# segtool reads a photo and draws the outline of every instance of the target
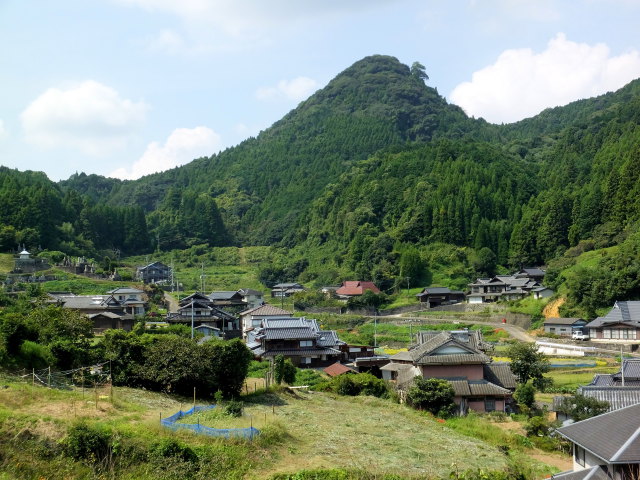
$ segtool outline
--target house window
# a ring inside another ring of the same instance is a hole
[[[490,412],[495,411],[495,399],[491,398],[486,398],[484,402],[485,406],[485,410],[486,412]]]
[[[313,346],[313,344],[312,340],[301,340],[300,343],[300,347],[309,347]]]
[[[611,329],[607,328],[603,329],[603,338],[606,339],[610,339],[612,338],[611,333],[612,332]]]
[[[556,327],[550,327],[549,330],[551,333],[554,333],[556,329],[554,328]]]
[[[574,458],[575,462],[581,466],[585,466],[585,449],[577,445],[574,445]]]
[[[593,328],[592,328],[590,329],[589,330],[589,334],[590,338],[597,338],[597,330]]]
[[[312,359],[309,357],[302,357],[301,359],[301,363],[304,364],[311,364]]]

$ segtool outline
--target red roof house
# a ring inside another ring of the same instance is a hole
[[[338,296],[349,297],[362,295],[366,290],[370,290],[376,294],[381,293],[377,286],[373,282],[367,281],[345,281],[340,288],[335,291]]]

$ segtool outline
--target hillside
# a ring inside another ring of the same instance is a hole
[[[547,110],[534,117],[509,125],[495,125],[469,117],[424,83],[422,74],[391,57],[376,55],[358,61],[260,135],[211,157],[197,159],[184,166],[129,182],[79,174],[57,185],[32,172],[2,171],[0,197],[8,199],[0,213],[0,246],[6,251],[19,244],[103,257],[113,250],[127,255],[202,246],[275,246],[284,260],[270,276],[279,280],[333,283],[355,276],[378,281],[391,288],[408,275],[414,284],[430,280],[428,263],[434,249],[445,248],[450,255],[451,274],[457,284],[502,269],[546,264],[586,240],[599,249],[616,245],[635,232],[640,218],[638,183],[640,155],[640,81],[635,81],[616,92]],[[639,296],[640,292],[630,288],[624,295]]]
[[[139,479],[232,478],[270,478],[276,474],[294,474],[304,469],[351,472],[346,478],[368,478],[385,474],[400,478],[448,478],[452,471],[478,470],[516,470],[526,478],[536,478],[555,469],[531,458],[536,452],[518,445],[518,437],[478,417],[493,439],[482,441],[456,431],[465,421],[451,419],[452,426],[401,405],[365,396],[347,398],[316,392],[307,392],[252,395],[245,398],[245,416],[235,419],[213,412],[185,418],[186,423],[199,421],[217,428],[257,427],[263,433],[253,441],[227,441],[159,427],[159,419],[188,408],[192,400],[127,388],[62,391],[48,389],[4,377],[0,398],[0,475],[9,478],[52,478],[50,473],[67,478],[135,478]],[[512,449],[506,456],[504,448]]]

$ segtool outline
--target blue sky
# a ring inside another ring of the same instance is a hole
[[[417,60],[424,64],[432,85],[451,102],[460,105],[470,115],[500,124],[534,115],[545,108],[614,90],[640,76],[640,0],[420,0],[56,0],[0,0],[0,86],[0,164],[21,170],[42,170],[53,180],[65,179],[77,171],[131,179],[179,165],[234,145],[268,127],[355,61],[372,54],[392,55],[408,65]]]

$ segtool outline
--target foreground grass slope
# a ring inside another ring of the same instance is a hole
[[[303,470],[340,468],[368,475],[394,474],[404,478],[447,478],[453,470],[501,470],[512,468],[515,460],[538,478],[551,469],[530,459],[517,448],[507,455],[496,443],[476,439],[451,429],[447,424],[391,402],[367,397],[344,398],[317,392],[254,394],[245,397],[246,415],[238,420],[202,415],[192,421],[211,422],[217,427],[257,426],[264,432],[254,441],[224,440],[165,430],[159,426],[159,418],[189,407],[191,400],[125,388],[111,390],[55,391],[2,377],[0,393],[0,478],[138,478],[142,479],[197,478],[270,478],[277,474],[288,475]],[[80,423],[94,430],[108,432],[112,443],[107,455],[73,460],[68,454],[69,432]]]

